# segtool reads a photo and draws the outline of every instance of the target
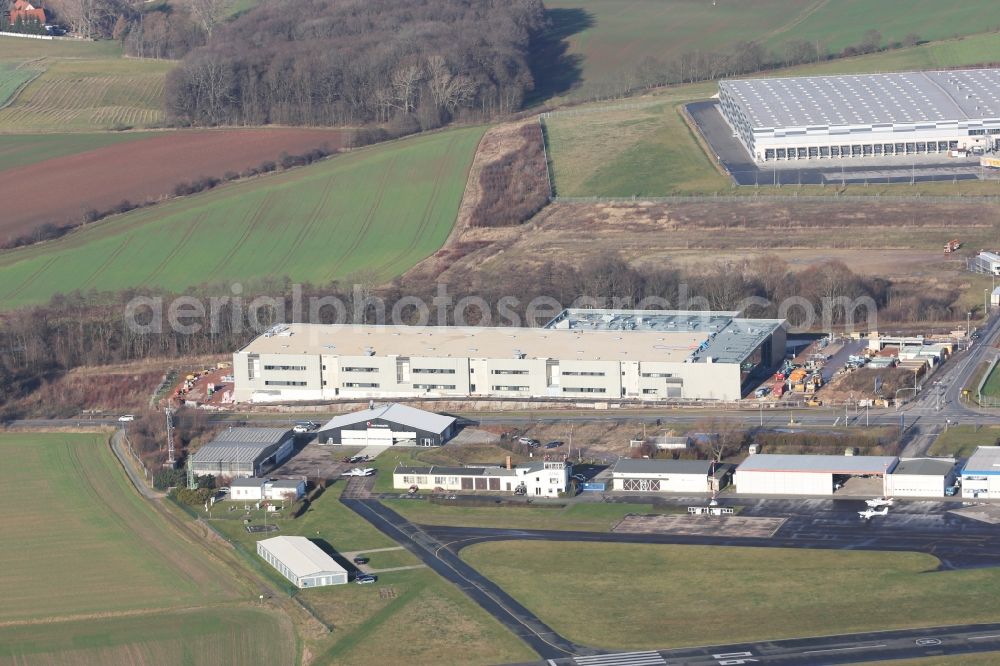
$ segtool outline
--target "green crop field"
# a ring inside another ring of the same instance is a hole
[[[1000,25],[1000,6],[991,0],[973,0],[951,5],[929,0],[757,0],[751,4],[737,0],[695,2],[691,0],[550,0],[545,3],[552,24],[551,37],[566,39],[566,58],[541,65],[537,73],[541,92],[559,92],[557,82],[566,80],[566,64],[580,69],[576,87],[568,93],[570,97],[591,95],[607,82],[631,76],[640,62],[649,55],[669,62],[685,53],[728,49],[740,41],[758,41],[768,49],[781,53],[786,42],[795,38],[817,43],[822,53],[838,53],[846,46],[859,43],[865,30],[873,28],[882,32],[885,44],[901,41],[911,32],[929,41],[987,31]]]
[[[112,218],[56,241],[0,254],[0,300],[7,307],[47,301],[54,293],[81,290],[114,290],[143,285],[178,290],[203,283],[260,279],[270,275],[321,284],[363,272],[382,280],[398,275],[438,249],[450,233],[465,186],[467,172],[483,128],[465,128],[372,147],[289,172],[220,187],[212,191]]]
[[[296,662],[296,646],[288,621],[271,612],[240,608],[164,612],[153,615],[129,616],[111,619],[95,618],[79,621],[0,627],[0,666],[122,666],[141,664],[200,666],[218,666],[222,664],[263,664],[290,665]]]
[[[983,569],[939,572],[937,559],[927,554],[756,548],[584,543],[568,544],[531,541],[507,541],[474,545],[462,551],[462,557],[567,638],[587,645],[612,649],[647,649],[868,631],[877,617],[879,630],[951,624],[994,621],[991,600],[1000,589],[1000,569]],[[538,586],[536,578],[524,572],[544,572],[546,583],[561,592],[556,596]],[[659,612],[669,608],[684,612]]]
[[[196,664],[247,663],[263,654],[281,665],[294,663],[297,651],[295,635],[289,620],[266,609],[250,609],[240,604],[254,596],[196,544],[178,531],[131,487],[102,434],[0,433],[0,501],[5,505],[4,541],[18,547],[0,549],[0,597],[0,664]]]
[[[8,104],[0,110],[0,133],[39,132],[67,132],[159,125],[163,119],[163,92],[166,73],[175,66],[175,62],[123,58],[117,42],[91,42],[47,41],[0,37],[0,104]],[[12,99],[7,98],[28,80],[32,80]]]
[[[553,113],[544,120],[555,193],[560,196],[596,196],[619,197],[714,193],[787,194],[791,189],[770,187],[733,189],[729,179],[715,168],[699,143],[701,137],[684,122],[680,109],[685,104],[712,96],[718,91],[715,82],[670,87],[657,94],[624,101],[622,109],[606,104],[589,104],[565,113]],[[774,72],[775,76],[911,70],[925,68],[950,67],[1000,61],[1000,34],[990,33],[871,55],[837,60]],[[920,193],[927,194],[1000,194],[1000,186],[995,182],[968,181],[957,183],[930,183],[914,185],[847,186],[851,194]],[[838,188],[802,187],[807,194],[835,194]]]
[[[57,133],[0,135],[0,171],[33,164],[55,158],[96,149],[119,143],[151,137],[156,134],[149,132],[104,132],[102,133]]]

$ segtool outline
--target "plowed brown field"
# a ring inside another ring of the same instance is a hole
[[[264,128],[257,129],[171,131],[149,138],[60,157],[0,172],[0,198],[3,213],[0,217],[0,241],[25,235],[44,223],[62,225],[80,222],[88,209],[103,211],[123,201],[144,202],[170,195],[177,184],[204,176],[221,177],[228,171],[239,172],[268,160],[277,161],[282,153],[299,154],[323,146],[332,151],[342,147],[346,135],[342,130],[319,129]]]

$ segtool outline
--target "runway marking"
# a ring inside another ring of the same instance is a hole
[[[880,644],[876,645],[869,645],[827,649],[806,651],[802,652],[802,654],[815,654],[833,652],[857,650],[878,648],[887,646],[884,644]]]
[[[998,635],[991,635],[983,636],[971,637],[967,639],[969,640],[982,640],[996,638],[1000,638],[1000,634],[996,634]]]
[[[658,652],[648,652],[636,652],[589,656],[580,656],[574,657],[574,661],[581,666],[662,666],[668,663]]]

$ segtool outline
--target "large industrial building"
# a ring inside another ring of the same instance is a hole
[[[852,477],[880,477],[883,481],[881,494],[885,494],[885,476],[891,473],[898,463],[898,458],[891,456],[786,455],[782,454],[752,454],[737,467],[735,474],[736,492],[753,495],[832,495],[838,487]]]
[[[966,151],[991,151],[1000,147],[1000,69],[961,70],[737,80],[720,81],[719,95],[722,114],[755,162],[790,160],[886,157]]]
[[[300,589],[340,584],[346,584],[348,580],[348,571],[307,538],[300,536],[280,536],[257,541],[257,554]]]
[[[738,318],[738,312],[566,310],[543,328],[499,328],[290,324],[276,326],[234,353],[235,400],[245,402],[410,397],[562,398],[594,401],[627,399],[656,400],[675,398],[718,400],[740,400],[751,377],[764,377],[783,359],[785,343],[784,320]]]
[[[946,488],[952,485],[955,478],[956,460],[941,458],[917,458],[915,459],[902,459],[885,480],[885,495],[893,497],[944,497]]]
[[[234,478],[258,477],[285,461],[294,451],[294,436],[291,430],[280,428],[260,428],[238,427],[222,431],[210,442],[197,450],[189,459],[189,466],[195,475],[209,475]]]

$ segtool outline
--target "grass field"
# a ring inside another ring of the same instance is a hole
[[[271,612],[238,608],[189,611],[179,611],[110,619],[101,618],[53,624],[49,623],[12,627],[0,627],[0,666],[105,666],[133,664],[175,664],[187,666],[217,666],[221,664],[295,664],[296,647],[287,621]]]
[[[568,97],[585,97],[612,80],[631,76],[644,57],[651,56],[670,62],[685,53],[728,49],[739,41],[756,41],[779,54],[788,40],[801,39],[818,44],[821,52],[838,52],[848,45],[859,43],[865,30],[873,28],[882,32],[885,44],[901,40],[911,32],[929,41],[982,32],[1000,25],[1000,7],[990,0],[971,0],[954,7],[931,0],[835,0],[757,0],[750,6],[739,0],[719,0],[715,3],[680,0],[550,0],[546,5],[554,36],[566,39],[566,60],[580,68],[579,79]],[[537,73],[540,89],[564,94],[554,82],[560,81],[560,73],[541,66]]]
[[[0,594],[5,601],[0,610],[0,664],[184,664],[255,663],[259,654],[282,665],[295,663],[297,642],[289,619],[270,610],[245,607],[254,594],[192,541],[179,532],[129,485],[103,434],[0,433],[0,499],[7,508],[3,539],[17,548],[0,549]]]
[[[105,443],[106,435],[33,434],[0,434],[0,455],[7,462],[0,469],[0,502],[11,508],[4,521],[5,537],[20,547],[0,551],[0,568],[6,573],[0,581],[0,621],[192,604],[207,597],[231,598],[238,592],[232,583],[213,574],[185,544],[162,527],[155,513],[128,486]]]
[[[144,285],[179,291],[193,285],[286,276],[293,280],[324,284],[362,271],[383,281],[401,273],[440,247],[451,230],[464,188],[468,168],[482,129],[466,128],[396,142],[362,150],[289,172],[221,187],[209,192],[121,215],[58,240],[0,255],[0,300],[7,307],[47,301],[53,294],[81,289],[114,290]]]
[[[989,601],[1000,589],[1000,572],[994,569],[936,572],[937,560],[926,554],[579,543],[569,551],[563,543],[510,541],[475,545],[462,551],[462,557],[517,599],[563,636],[580,643],[612,649],[645,649],[868,631],[876,617],[880,629],[994,621]],[[544,571],[546,583],[561,592],[555,596],[524,571]]]
[[[981,391],[983,398],[1000,398],[1000,363],[995,365],[983,384]]]
[[[560,196],[596,196],[619,197],[719,193],[732,194],[786,194],[795,191],[805,194],[835,194],[843,188],[814,186],[790,187],[733,188],[728,177],[717,170],[699,143],[700,138],[684,121],[679,109],[685,104],[717,94],[717,85],[712,82],[667,88],[657,94],[622,102],[629,108],[615,109],[609,104],[589,104],[565,113],[556,113],[544,119],[555,192]],[[1000,34],[990,33],[960,39],[937,42],[907,49],[832,61],[774,72],[773,75],[856,73],[950,67],[1000,61]],[[906,185],[848,185],[845,193],[870,195],[887,194],[1000,194],[1000,183],[971,182]]]
[[[445,663],[481,664],[529,661],[538,658],[528,648],[458,590],[427,568],[380,573],[377,584],[361,586],[353,584],[301,591],[299,596],[335,629],[330,637],[311,643],[310,649],[320,663],[371,665],[404,663],[430,666]],[[307,513],[298,519],[276,519],[281,534],[300,535],[323,541],[338,552],[365,552],[374,568],[414,565],[420,561],[406,550],[370,553],[366,551],[398,545],[338,501],[344,483],[336,483],[311,505]],[[269,535],[249,535],[238,516],[232,516],[217,505],[212,525],[238,546],[246,562],[276,584],[283,580],[255,555],[255,542]]]
[[[929,451],[929,455],[936,456],[953,456],[959,458],[964,458],[972,455],[978,446],[994,446],[1000,439],[1000,426],[959,425],[950,427],[936,438]]]
[[[177,64],[171,61],[124,59],[117,43],[112,41],[96,42],[44,41],[0,36],[0,103],[9,102],[0,112],[0,133],[87,131],[127,127],[145,127],[159,125],[163,119],[163,91],[165,74]],[[12,101],[7,99],[16,89],[41,71]]]

